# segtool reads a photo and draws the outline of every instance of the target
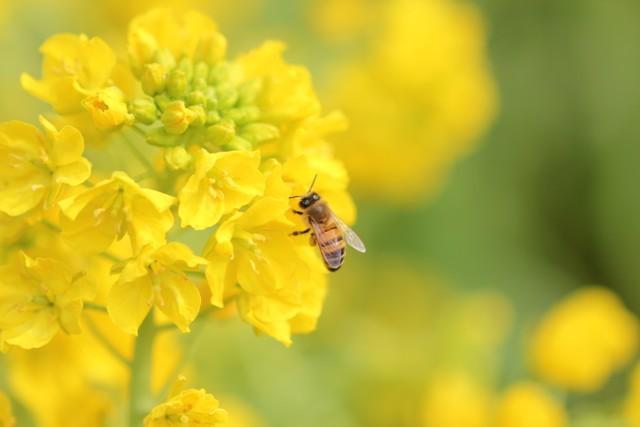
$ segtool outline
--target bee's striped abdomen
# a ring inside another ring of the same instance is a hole
[[[346,245],[341,231],[333,221],[329,221],[322,223],[318,223],[314,221],[310,221],[313,228],[316,240],[326,266],[331,271],[335,271],[340,268],[344,260]]]

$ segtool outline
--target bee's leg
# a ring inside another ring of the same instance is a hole
[[[299,215],[303,215],[304,213],[304,212],[296,210],[292,210],[293,213]]]
[[[309,242],[311,246],[315,246],[317,242],[316,239],[315,235],[313,232],[310,236]]]
[[[291,233],[292,236],[296,236],[308,233],[310,232],[310,228],[307,228],[307,229],[300,231],[295,231]]]

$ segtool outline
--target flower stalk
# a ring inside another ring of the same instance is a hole
[[[153,407],[154,402],[151,392],[151,379],[152,357],[153,345],[156,334],[156,329],[153,318],[153,314],[151,311],[145,318],[139,329],[137,338],[135,342],[133,357],[130,367],[129,408],[129,427],[138,427],[142,425],[144,417]]]

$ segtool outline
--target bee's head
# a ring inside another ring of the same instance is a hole
[[[315,192],[311,192],[300,199],[299,206],[304,209],[308,208],[318,201],[320,200],[320,196]]]

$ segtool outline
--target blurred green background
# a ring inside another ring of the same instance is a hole
[[[478,0],[488,31],[488,54],[498,89],[499,113],[490,131],[483,136],[474,151],[457,162],[439,193],[404,204],[356,196],[359,213],[356,228],[369,248],[365,257],[350,252],[344,270],[331,277],[331,289],[316,333],[296,338],[290,350],[265,337],[255,338],[248,327],[237,319],[209,323],[192,353],[198,386],[242,401],[268,426],[420,426],[420,400],[431,375],[452,365],[476,369],[498,388],[528,376],[523,342],[534,322],[557,299],[585,283],[611,287],[634,313],[640,312],[640,220],[639,184],[640,174],[640,2],[634,0],[537,0],[528,2]],[[4,5],[0,35],[3,63],[0,69],[0,120],[22,119],[32,121],[47,107],[24,93],[18,83],[20,72],[38,73],[40,59],[36,49],[50,34],[65,31],[109,36],[125,28],[126,17],[106,14],[103,3],[25,0]],[[330,67],[359,49],[358,42],[338,43],[325,40],[309,23],[310,1],[267,1],[199,3],[195,5],[217,18],[233,52],[241,52],[269,38],[283,39],[289,47],[287,59],[310,66],[321,98],[331,99]],[[579,396],[570,402],[572,411],[588,413],[603,396],[616,400],[626,388],[623,372],[596,396]],[[607,422],[575,425],[615,425]]]

